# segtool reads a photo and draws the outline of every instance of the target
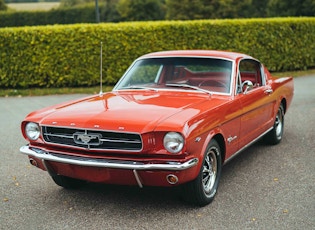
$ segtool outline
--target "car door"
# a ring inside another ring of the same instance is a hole
[[[272,97],[269,96],[272,92],[271,88],[267,85],[264,73],[262,66],[258,61],[251,59],[244,59],[239,62],[238,85],[238,96],[240,103],[242,107],[242,111],[240,133],[240,138],[239,147],[242,148],[260,136],[265,132],[272,126],[273,108],[273,104]]]

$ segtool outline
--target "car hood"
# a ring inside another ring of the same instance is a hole
[[[187,120],[197,115],[207,108],[211,107],[215,107],[222,103],[222,100],[213,98],[209,95],[200,93],[166,92],[140,92],[133,91],[131,92],[113,92],[95,96],[72,102],[66,103],[38,111],[29,115],[26,120],[36,121],[42,125],[53,126],[58,126],[91,129],[97,129],[119,131],[123,131],[143,133],[155,130],[159,126],[164,127],[164,129],[181,130]],[[207,106],[203,105],[207,102]]]

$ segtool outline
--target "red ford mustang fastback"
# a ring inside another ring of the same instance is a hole
[[[197,51],[170,51],[147,54],[137,59],[126,72],[111,92],[104,93],[46,108],[30,113],[21,124],[22,132],[29,144],[19,150],[29,157],[31,164],[48,172],[56,184],[66,188],[77,188],[88,182],[145,186],[175,186],[180,185],[185,199],[197,205],[203,206],[211,202],[217,192],[222,165],[262,136],[269,144],[278,144],[282,139],[284,124],[284,116],[292,100],[293,94],[293,78],[273,78],[265,67],[257,60],[247,55],[229,52],[195,50]]]

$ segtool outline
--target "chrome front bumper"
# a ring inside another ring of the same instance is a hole
[[[175,171],[179,171],[187,169],[197,165],[198,161],[198,158],[194,158],[182,163],[171,161],[166,162],[161,164],[147,164],[142,162],[134,161],[111,160],[105,159],[96,159],[85,157],[78,157],[49,152],[38,148],[31,148],[27,145],[20,148],[20,152],[30,156],[32,156],[42,160],[43,161],[51,161],[63,163],[83,166],[100,167],[116,169],[142,170],[154,170]]]

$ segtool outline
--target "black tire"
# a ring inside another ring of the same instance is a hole
[[[281,142],[283,136],[284,126],[284,109],[282,104],[281,104],[276,115],[275,120],[273,127],[273,129],[266,134],[264,139],[267,144],[275,145]]]
[[[202,165],[199,174],[196,179],[184,185],[184,199],[192,204],[200,206],[204,206],[212,202],[217,192],[218,187],[221,174],[222,165],[221,156],[221,152],[220,147],[217,142],[217,141],[213,139],[210,142],[205,153]]]
[[[60,175],[54,175],[52,176],[51,176],[54,182],[58,185],[66,189],[77,189],[83,187],[85,184],[86,186],[86,181],[81,180],[64,176]]]

